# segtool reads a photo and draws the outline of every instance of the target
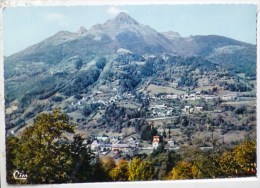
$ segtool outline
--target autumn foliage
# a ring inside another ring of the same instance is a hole
[[[80,135],[75,135],[74,130],[75,125],[71,122],[70,118],[59,110],[55,109],[53,112],[39,114],[34,122],[33,126],[26,128],[23,132],[20,137],[11,136],[7,137],[6,143],[7,163],[7,182],[13,184],[26,184],[67,183],[81,182],[136,181],[165,180],[192,179],[215,178],[222,178],[256,176],[256,142],[253,140],[246,140],[231,149],[227,150],[205,152],[196,147],[189,147],[174,151],[168,151],[154,152],[150,155],[142,155],[136,156],[127,160],[122,159],[116,161],[111,157],[98,157],[93,154]],[[28,179],[24,180],[15,180],[13,176],[14,169],[28,174]],[[68,140],[68,135],[74,135],[73,140]]]

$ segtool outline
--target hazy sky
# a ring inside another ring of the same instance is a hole
[[[197,35],[206,35],[213,34],[225,36],[245,42],[256,44],[256,5],[130,5],[126,6],[86,6],[64,7],[24,7],[6,8],[4,11],[4,55],[8,56],[53,35],[59,31],[64,30],[74,32],[78,30],[81,25],[88,29],[95,24],[99,23],[103,23],[108,19],[115,17],[119,12],[124,11],[139,22],[139,23],[150,26],[158,31],[174,31],[179,32],[182,36]]]

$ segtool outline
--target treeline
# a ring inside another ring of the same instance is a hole
[[[142,155],[135,157],[130,161],[122,160],[115,164],[112,158],[108,159],[111,160],[110,164],[114,164],[110,169],[108,176],[110,181],[138,181],[161,180],[199,179],[227,178],[240,177],[256,176],[256,146],[254,141],[248,141],[248,140],[241,143],[229,151],[216,152],[210,151],[206,152],[201,150],[200,148],[192,147],[183,148],[177,151],[164,151],[159,154],[156,150],[149,156]]]
[[[37,184],[60,183],[93,182],[124,181],[168,180],[183,179],[216,178],[256,176],[256,142],[253,140],[246,140],[233,148],[225,149],[220,149],[214,146],[212,151],[203,151],[199,148],[191,146],[174,151],[164,150],[162,146],[161,148],[153,151],[152,155],[139,154],[131,158],[129,157],[116,162],[113,158],[107,156],[103,157],[96,157],[87,145],[91,142],[87,142],[79,135],[75,135],[74,130],[76,125],[72,123],[70,118],[59,110],[55,109],[50,113],[43,113],[37,116],[34,122],[33,126],[25,128],[20,137],[10,136],[6,138],[7,174],[7,182],[11,184]],[[20,180],[14,179],[13,174],[15,170],[28,175],[28,179]],[[68,135],[74,135],[73,141],[69,141]],[[145,130],[149,132],[153,130]]]
[[[254,90],[254,85],[252,84],[247,83],[243,83],[238,80],[238,82],[231,84],[232,83],[222,82],[220,84],[221,88],[222,87],[226,90],[232,91],[243,92],[252,91],[253,88]]]
[[[188,66],[186,67],[190,70],[187,70],[191,72],[199,68],[200,72],[204,72],[216,70],[216,64],[215,64],[212,62],[207,60],[200,57],[194,57],[196,56],[185,58],[185,59],[179,56],[170,56],[166,61],[167,64],[169,64],[177,66]]]
[[[101,71],[98,69],[94,67],[95,68],[90,68],[90,69],[85,71],[81,71],[77,73],[77,77],[71,83],[67,83],[66,87],[65,87],[60,91],[63,93],[67,96],[71,96],[77,94],[81,92],[83,92],[83,93],[88,91],[88,87],[93,84],[97,81],[100,75]]]

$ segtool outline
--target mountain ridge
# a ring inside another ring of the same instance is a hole
[[[71,37],[67,39],[74,40],[76,40],[83,36],[82,35],[90,34],[94,35],[100,32],[102,33],[100,34],[108,34],[105,32],[113,33],[112,37],[114,37],[115,33],[117,34],[121,32],[120,27],[123,27],[123,29],[130,29],[128,28],[134,25],[134,26],[138,26],[139,28],[143,28],[148,29],[149,32],[153,34],[161,35],[165,38],[169,40],[172,40],[174,49],[176,51],[178,51],[176,44],[174,47],[174,43],[177,43],[174,39],[178,38],[177,42],[178,40],[181,39],[187,39],[185,40],[193,39],[198,41],[198,39],[205,37],[209,40],[210,40],[210,38],[215,41],[214,36],[218,40],[228,40],[233,42],[231,43],[239,43],[245,45],[250,45],[255,46],[255,45],[229,38],[224,36],[212,35],[198,35],[187,37],[181,37],[179,33],[174,31],[162,32],[163,33],[158,32],[150,27],[140,24],[134,19],[126,13],[122,12],[112,19],[106,21],[106,22],[102,24],[98,24],[94,25],[88,30],[82,26],[76,32],[64,31],[60,31],[44,40],[32,46],[34,46],[43,42],[48,43],[47,41],[55,40],[59,41],[55,44],[57,45],[63,42],[66,42],[66,37]],[[172,35],[176,35],[175,37],[167,35],[167,34],[171,33]],[[112,31],[107,31],[107,30],[112,27]],[[137,32],[139,32],[140,33],[141,32],[137,30]],[[56,43],[52,44],[50,45],[56,45],[54,44]],[[60,37],[60,41],[58,40]],[[11,56],[14,55],[13,53]],[[31,47],[26,48],[27,49]]]
[[[126,13],[120,13],[114,18],[107,21],[103,24],[97,24],[91,27],[89,30],[83,29],[85,31],[80,31],[80,27],[77,32],[61,31],[48,38],[17,53],[7,57],[8,58],[14,56],[23,56],[21,55],[34,52],[29,51],[35,48],[39,48],[50,45],[50,46],[61,45],[65,43],[77,40],[81,40],[88,36],[89,37],[94,36],[94,40],[101,40],[102,37],[113,41],[116,36],[117,38],[117,48],[121,48],[118,45],[123,44],[122,38],[135,39],[141,43],[146,43],[156,49],[162,49],[170,53],[174,53],[176,52],[180,55],[185,55],[196,56],[205,55],[201,53],[205,48],[204,43],[208,44],[209,41],[213,44],[208,48],[216,48],[213,40],[221,41],[221,40],[225,42],[220,45],[223,46],[227,43],[236,43],[239,45],[244,45],[248,47],[254,48],[256,46],[251,44],[243,42],[238,41],[227,37],[215,35],[200,35],[188,37],[181,37],[177,32],[170,31],[172,34],[175,33],[176,37],[170,36],[168,31],[168,38],[166,32],[162,33],[158,32],[150,27],[140,24]],[[130,50],[134,50],[132,46],[130,46]],[[131,33],[127,35],[123,32]],[[220,42],[216,45],[219,47]],[[126,48],[128,46],[122,46]],[[197,54],[196,49],[198,52]]]

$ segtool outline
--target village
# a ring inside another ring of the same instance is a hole
[[[181,102],[190,102],[194,101],[201,100],[208,102],[219,100],[224,102],[231,101],[239,101],[237,100],[243,101],[243,97],[239,97],[238,93],[232,92],[228,94],[222,95],[217,95],[201,94],[201,92],[195,92],[190,94],[186,93],[178,95],[176,94],[168,94],[156,95],[148,93],[142,95],[141,100],[145,101],[145,100],[149,101],[149,106],[148,108],[150,116],[160,118],[173,116],[173,107],[167,103],[170,101],[178,100]],[[113,89],[115,95],[111,96],[111,94],[108,95],[98,90],[94,95],[88,97],[84,97],[80,100],[71,102],[71,107],[79,107],[88,104],[97,104],[106,107],[112,104],[124,101],[126,103],[131,103],[135,105],[140,110],[138,103],[136,94],[126,92],[122,94],[118,93],[116,88]],[[181,109],[181,113],[185,114],[190,113],[198,113],[204,110],[202,106],[186,105]]]
[[[116,159],[124,157],[132,157],[138,154],[147,153],[145,154],[150,154],[154,151],[158,149],[160,143],[162,148],[162,141],[161,136],[153,136],[152,141],[151,143],[138,140],[140,139],[135,135],[136,136],[118,137],[107,137],[109,136],[102,134],[104,135],[100,136],[94,137],[92,143],[88,145],[94,153],[95,154],[99,156],[110,156]],[[163,147],[168,150],[175,150],[179,149],[179,147],[175,145],[173,140],[169,140]]]
[[[88,146],[97,156],[109,156],[115,159],[130,158],[140,154],[150,154],[161,147],[165,150],[177,150],[181,148],[183,144],[179,144],[180,138],[171,135],[166,137],[162,136],[165,134],[170,135],[169,131],[174,131],[173,128],[157,125],[158,134],[151,137],[150,141],[145,141],[141,139],[139,135],[133,132],[129,134],[112,134],[107,135],[101,132],[101,133],[96,134],[100,136],[92,136]],[[163,94],[157,95],[147,92],[138,97],[140,101],[149,101],[149,105],[147,107],[147,116],[143,117],[148,121],[150,125],[155,121],[160,121],[173,120],[179,117],[191,114],[204,113],[208,110],[201,105],[201,101],[208,103],[214,103],[215,101],[228,102],[242,102],[249,99],[245,99],[235,92],[231,92],[224,95],[211,94],[203,94],[197,91],[198,92],[185,93],[177,95],[178,94]],[[89,104],[98,104],[101,111],[112,104],[131,104],[138,112],[141,108],[140,103],[136,94],[137,93],[124,92],[126,93],[121,94],[115,89],[113,89],[114,95],[108,95],[100,91],[97,92],[87,98],[83,97],[79,102],[75,102],[71,105],[78,106]],[[183,104],[178,113],[176,113],[174,109],[176,106],[172,105],[172,101],[178,101]],[[212,149],[212,147],[208,145],[200,146],[201,150]]]

